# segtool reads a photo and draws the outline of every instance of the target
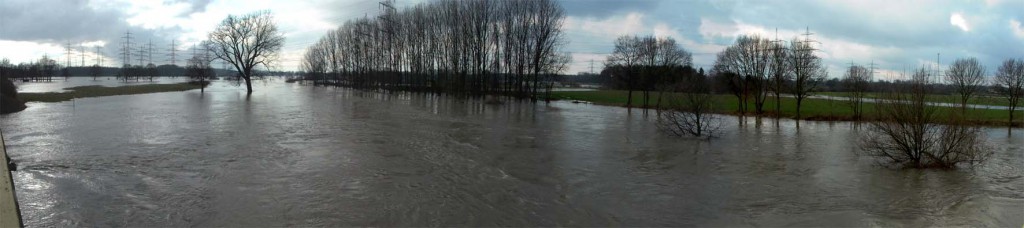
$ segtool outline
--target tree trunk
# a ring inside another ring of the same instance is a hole
[[[801,107],[803,98],[802,97],[798,97],[797,99],[796,108],[796,119],[798,124],[801,119]]]
[[[775,98],[776,104],[775,102],[776,110],[776,114],[775,114],[777,119],[780,118],[781,114],[781,105],[780,94],[778,93],[775,94]]]
[[[1012,130],[1012,127],[1014,127],[1014,115],[1016,107],[1015,106],[1011,104],[1010,108],[1009,119],[1009,126]]]
[[[247,91],[247,95],[251,95],[252,91],[251,81],[250,77],[243,77],[244,81],[245,80]]]
[[[627,102],[627,108],[631,108],[632,98],[633,91],[631,87],[628,91]]]

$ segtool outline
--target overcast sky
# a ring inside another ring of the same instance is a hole
[[[596,72],[612,47],[612,41],[619,35],[652,35],[673,37],[694,55],[694,63],[699,67],[710,68],[716,54],[741,34],[756,34],[788,40],[808,29],[820,43],[820,53],[835,78],[852,62],[865,65],[874,62],[880,69],[880,76],[910,68],[936,64],[936,54],[940,52],[943,65],[962,57],[975,57],[985,63],[991,75],[1000,61],[1009,58],[1024,58],[1024,0],[983,0],[969,1],[922,0],[910,1],[888,0],[763,0],[757,1],[713,0],[562,0],[567,16],[563,27],[567,40],[565,51],[573,53],[573,62],[568,73],[590,71],[591,59]],[[74,48],[72,66],[81,64],[80,45],[85,47],[86,65],[95,63],[95,47],[99,47],[106,66],[121,65],[120,49],[124,34],[130,31],[136,45],[151,43],[158,53],[153,58],[156,64],[169,64],[172,39],[177,44],[178,64],[189,55],[189,48],[204,37],[220,21],[230,14],[239,14],[270,9],[287,39],[279,69],[296,70],[302,51],[327,31],[350,19],[378,13],[378,1],[344,0],[268,1],[248,0],[162,1],[97,0],[89,1],[65,0],[0,0],[0,56],[19,62],[37,59],[44,54],[65,62],[65,45],[69,40]],[[396,0],[399,7],[411,6],[424,0]]]

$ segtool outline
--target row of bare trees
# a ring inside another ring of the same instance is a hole
[[[960,106],[961,114],[966,115],[970,101],[983,95],[1000,96],[1006,99],[1009,113],[1009,125],[1014,127],[1015,113],[1021,102],[1021,98],[1024,97],[1024,60],[1018,59],[1008,59],[1001,64],[991,79],[986,78],[987,70],[976,58],[961,58],[955,60],[946,70],[944,75],[945,83],[957,97],[956,101]],[[847,97],[855,118],[863,118],[863,105],[870,89],[874,74],[869,69],[859,65],[851,65],[844,75],[843,82],[845,89],[848,93]],[[941,94],[933,88],[928,93],[935,94]],[[939,82],[929,82],[936,86],[940,86]],[[911,79],[908,84],[918,83]],[[906,85],[895,85],[899,87],[906,87]],[[901,88],[895,88],[897,92]]]
[[[562,23],[565,16],[563,8],[553,0],[514,0],[508,1],[486,0],[468,1],[443,0],[419,4],[400,11],[384,4],[386,10],[378,17],[353,20],[330,32],[306,50],[302,65],[308,79],[320,84],[379,89],[439,92],[471,95],[504,94],[522,97],[534,97],[545,82],[549,86],[554,76],[565,69],[570,59],[569,55],[559,51],[563,44]]]
[[[790,94],[796,99],[797,119],[800,119],[800,111],[803,101],[812,95],[827,76],[827,72],[820,59],[815,53],[817,49],[813,47],[814,41],[807,38],[801,39],[795,38],[787,43],[781,40],[772,40],[756,35],[745,35],[737,38],[735,43],[727,47],[717,55],[716,60],[712,73],[718,76],[719,80],[739,101],[738,112],[743,115],[751,110],[748,106],[753,101],[754,111],[758,114],[764,114],[766,101],[770,95],[774,95],[777,113],[781,111],[780,101],[783,93]]]
[[[145,66],[141,65],[125,65],[120,69],[122,70],[117,73],[116,77],[121,80],[125,82],[132,80],[137,81],[145,79],[152,81],[160,74],[157,68],[154,64],[151,63]]]
[[[622,36],[616,39],[613,53],[608,56],[605,64],[607,73],[621,87],[628,90],[627,107],[633,107],[633,91],[642,91],[642,108],[648,109],[652,91],[659,91],[656,107],[660,109],[665,90],[670,90],[681,74],[684,67],[689,68],[692,72],[692,54],[684,49],[671,37],[659,38],[652,36],[639,37],[635,36]]]

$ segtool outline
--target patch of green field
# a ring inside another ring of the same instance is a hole
[[[84,86],[65,88],[66,92],[29,93],[19,93],[18,98],[25,102],[57,102],[68,101],[75,98],[95,97],[152,93],[166,92],[183,91],[200,88],[202,85],[188,83],[187,83],[131,85],[114,87],[96,86]]]
[[[853,110],[847,101],[808,98],[803,101],[801,109],[801,119],[818,120],[854,120]],[[591,102],[596,104],[618,106],[626,106],[627,96],[627,91],[613,90],[601,90],[597,91],[552,91],[552,99],[577,100]],[[1006,125],[1010,119],[1008,110],[984,109],[967,109],[966,114],[969,121],[979,124],[992,125]],[[774,97],[769,97],[765,103],[765,111],[764,116],[775,116],[777,112],[780,117],[789,118],[796,118],[796,99],[784,97],[780,99],[780,110],[776,112]],[[738,108],[740,103],[736,97],[730,94],[723,94],[714,96],[715,101],[714,106],[716,112],[726,114],[739,114]],[[869,120],[876,119],[875,103],[863,103],[863,119]],[[633,92],[633,107],[641,107],[643,99],[641,92]],[[944,115],[961,111],[957,107],[938,107],[940,113]],[[652,107],[656,105],[658,93],[652,92],[648,102]],[[748,101],[748,114],[754,112],[754,106],[753,101]],[[1017,111],[1015,117],[1024,117],[1024,111]],[[680,94],[665,93],[665,96],[679,96]],[[1017,124],[1024,122],[1024,120],[1015,120]]]

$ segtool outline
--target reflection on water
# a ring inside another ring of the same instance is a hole
[[[792,121],[742,119],[727,117],[724,136],[712,141],[680,139],[659,134],[651,117],[620,108],[558,102],[549,104],[510,101],[503,105],[488,105],[481,101],[423,94],[367,92],[272,82],[258,85],[248,99],[243,90],[218,81],[203,94],[193,91],[78,99],[74,102],[30,104],[29,110],[0,117],[10,155],[22,168],[14,175],[27,226],[428,226],[451,225],[478,226],[898,226],[1020,226],[1024,209],[1024,133],[1018,130],[1011,136],[999,127],[986,131],[998,151],[984,166],[953,171],[893,170],[856,155],[856,141],[862,132],[847,123],[805,122],[797,129]]]

